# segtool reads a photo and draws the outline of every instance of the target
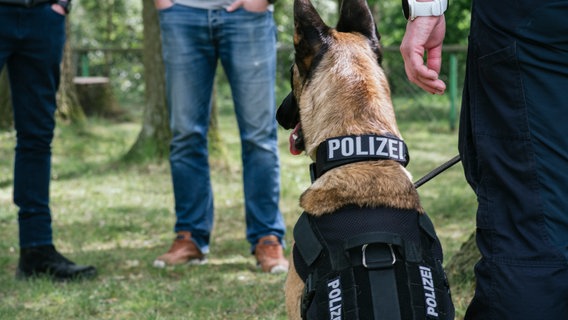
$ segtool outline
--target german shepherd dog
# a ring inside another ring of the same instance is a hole
[[[373,234],[375,228],[384,231],[383,224],[400,225],[407,230],[419,229],[420,216],[425,216],[418,194],[404,165],[408,162],[408,155],[396,122],[386,75],[381,66],[382,55],[377,28],[365,0],[344,0],[336,28],[331,28],[325,24],[309,0],[294,0],[294,36],[295,60],[291,70],[291,92],[278,109],[277,120],[285,129],[293,129],[290,139],[290,151],[294,154],[306,153],[314,162],[312,169],[312,184],[299,198],[310,225],[321,223],[315,237],[333,245],[327,254],[315,243],[302,247],[306,228],[295,227],[293,257],[285,286],[286,308],[290,319],[379,319],[379,312],[382,319],[451,319],[451,301],[442,301],[441,292],[425,282],[431,276],[426,269],[417,280],[422,290],[418,297],[409,288],[401,289],[403,281],[397,280],[398,289],[407,293],[384,292],[385,288],[373,289],[371,271],[368,276],[360,277],[359,272],[344,282],[352,284],[353,290],[333,278],[323,279],[320,272],[319,283],[326,293],[315,293],[311,288],[319,285],[307,280],[307,274],[312,274],[308,266],[324,256],[341,256],[349,233]],[[396,258],[404,260],[404,249],[389,245],[386,251],[389,264],[395,265]],[[395,296],[386,300],[394,310],[379,310],[386,306],[374,303],[377,294]],[[357,255],[365,261],[370,252],[365,243]],[[350,294],[360,302],[356,306],[347,299]],[[441,247],[439,249],[436,265],[441,268]],[[422,316],[410,308],[420,304]],[[440,245],[434,233],[432,243]],[[404,240],[407,244],[422,236]],[[331,275],[337,269],[332,260]],[[314,247],[319,247],[319,252],[311,252]],[[397,316],[384,315],[390,311]]]

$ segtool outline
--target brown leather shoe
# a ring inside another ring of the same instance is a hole
[[[256,257],[258,266],[261,268],[263,272],[276,273],[284,273],[288,271],[289,263],[283,256],[283,249],[276,236],[272,235],[268,235],[260,238],[255,249],[255,257]]]
[[[163,268],[167,266],[185,264],[203,264],[207,262],[204,255],[198,248],[191,238],[191,233],[187,231],[179,231],[176,237],[168,252],[158,257],[153,263],[154,267]]]

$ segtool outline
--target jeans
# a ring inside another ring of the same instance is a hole
[[[568,1],[512,0],[473,0],[473,6],[467,70],[460,125],[460,151],[467,179],[475,191],[478,199],[476,241],[483,258],[475,266],[476,282],[475,295],[464,317],[468,320],[531,320],[538,319],[557,320],[568,319],[568,138],[568,101],[565,94],[568,84],[568,25],[565,20],[568,15]]]
[[[198,9],[176,4],[172,7],[160,11],[163,55],[166,69],[166,87],[172,134],[170,161],[175,201],[176,221],[174,231],[191,231],[193,239],[203,253],[209,252],[210,237],[214,218],[213,197],[210,176],[207,135],[211,109],[211,97],[217,63],[219,59],[231,86],[235,112],[241,140],[246,224],[246,236],[253,249],[259,238],[266,235],[276,235],[280,240],[284,236],[285,226],[278,207],[280,187],[275,112],[276,31],[271,12],[253,13],[240,9],[231,13],[221,10]]]
[[[0,5],[0,69],[7,64],[13,107],[14,122],[17,135],[17,142],[15,150],[14,187],[13,195],[15,204],[19,207],[18,217],[19,225],[19,240],[21,248],[52,244],[51,214],[49,207],[49,189],[51,165],[51,144],[55,126],[56,94],[60,77],[60,66],[65,38],[65,17],[53,11],[48,3],[30,8],[4,5]]]

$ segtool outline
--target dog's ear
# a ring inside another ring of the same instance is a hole
[[[380,35],[378,31],[371,12],[366,0],[343,0],[341,7],[339,20],[335,29],[340,32],[356,32],[360,33],[369,39],[371,47],[376,54],[380,65],[382,58],[382,52],[380,44]]]
[[[295,61],[298,68],[299,73],[301,77],[305,77],[314,62],[315,57],[325,45],[329,30],[330,29],[323,21],[312,4],[309,0],[294,0],[294,24],[295,28],[294,35],[294,43],[296,55]]]

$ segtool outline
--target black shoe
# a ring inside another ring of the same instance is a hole
[[[91,266],[87,266],[77,265],[60,254],[53,245],[42,246],[20,249],[20,258],[16,274],[16,279],[26,279],[41,275],[45,275],[56,281],[66,281],[70,280],[91,278],[95,277],[97,273],[95,267]]]

